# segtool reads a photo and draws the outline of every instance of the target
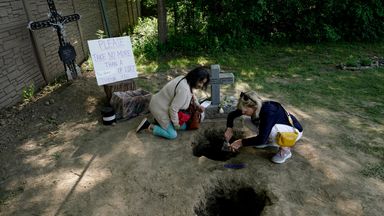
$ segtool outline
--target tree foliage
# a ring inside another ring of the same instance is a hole
[[[263,41],[310,42],[337,41],[379,41],[384,39],[384,4],[382,0],[252,0],[167,0],[166,5],[168,13],[168,20],[170,45],[178,48],[189,49],[248,47]],[[153,0],[147,0],[147,7],[149,2],[156,4]]]

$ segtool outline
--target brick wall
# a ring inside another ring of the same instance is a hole
[[[84,53],[86,57],[89,55],[89,51],[87,43],[87,40],[93,39],[97,39],[96,32],[98,29],[104,30],[104,26],[103,22],[102,13],[100,9],[101,8],[99,0],[84,0],[80,1],[74,1],[75,3],[74,5],[76,13],[80,14],[81,18],[78,22],[79,29],[82,41],[83,49]]]
[[[24,10],[24,8],[22,0],[18,0],[8,1],[0,0],[0,83],[0,108],[3,107],[13,105],[22,99],[23,87],[34,85],[38,88],[46,83],[40,71],[31,41],[30,34],[26,26],[28,20]]]
[[[109,28],[111,35],[119,35],[120,31],[119,23],[117,15],[117,11],[116,7],[115,0],[113,1],[105,1],[105,8],[107,16],[107,20],[109,27]]]
[[[119,24],[121,31],[122,32],[127,31],[129,24],[128,9],[127,5],[127,1],[125,0],[116,0],[117,6],[118,4],[117,11],[118,16],[120,19]]]
[[[59,41],[56,33],[52,27],[33,31],[29,31],[27,28],[28,21],[39,21],[48,19],[48,15],[49,9],[46,0],[0,0],[0,105],[0,109],[6,107],[10,106],[22,100],[22,93],[24,88],[33,84],[37,90],[48,83],[65,74],[63,64],[60,60],[58,54]],[[77,55],[76,61],[79,64],[87,58],[89,52],[87,42],[88,40],[97,38],[96,31],[100,29],[105,31],[105,23],[103,22],[101,0],[54,0],[56,8],[63,16],[78,13],[81,17],[80,21],[67,23],[65,27],[66,38],[75,48]],[[112,36],[117,36],[127,29],[128,26],[137,23],[137,15],[140,11],[137,2],[130,4],[130,0],[104,0],[108,23]]]

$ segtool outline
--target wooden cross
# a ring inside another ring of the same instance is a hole
[[[53,0],[47,0],[50,12],[47,17],[50,19],[39,21],[34,22],[32,21],[28,23],[28,28],[32,30],[38,30],[43,28],[54,27],[57,33],[59,40],[60,46],[58,51],[60,58],[64,65],[68,80],[76,79],[81,73],[79,67],[75,64],[76,54],[74,47],[68,42],[66,40],[64,28],[64,24],[71,22],[76,21],[80,19],[80,14],[74,14],[65,16],[61,16],[57,11]]]

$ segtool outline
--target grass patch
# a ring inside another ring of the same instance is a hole
[[[61,158],[61,154],[57,152],[51,155],[52,159],[56,160],[56,161],[60,159]]]
[[[384,168],[384,163],[380,163],[378,164],[370,164],[364,168],[361,172],[364,176],[377,178],[382,180],[383,182],[384,180],[384,171],[383,166]]]
[[[24,192],[24,187],[22,186],[20,186],[13,190],[4,190],[0,189],[0,205],[6,205],[8,200],[9,200],[15,197]]]

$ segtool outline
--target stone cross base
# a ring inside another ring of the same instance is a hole
[[[222,110],[223,111],[221,114],[220,109],[221,108],[217,105],[211,105],[205,109],[205,118],[208,119],[223,118],[227,118],[228,114],[233,111],[236,110],[236,105],[232,105],[223,107]]]
[[[227,118],[227,115],[231,112],[235,110],[236,110],[237,106],[238,100],[235,96],[231,96],[229,97],[225,97],[223,98],[225,99],[221,100],[221,104],[217,105],[212,105],[212,104],[205,109],[205,118],[209,119],[220,118]]]

